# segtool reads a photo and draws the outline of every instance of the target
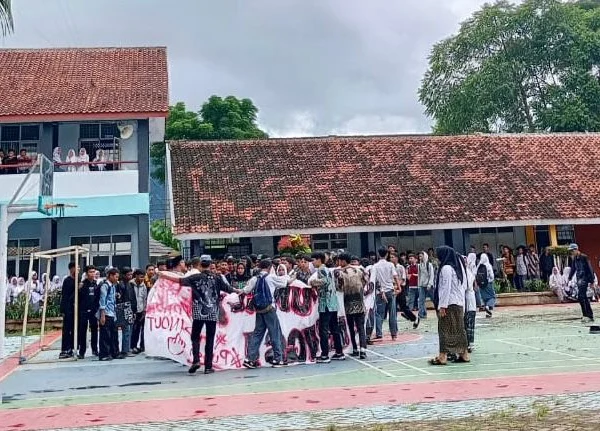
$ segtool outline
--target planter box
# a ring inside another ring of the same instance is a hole
[[[62,317],[50,317],[46,319],[45,331],[50,331],[56,329],[62,329]],[[6,330],[9,332],[17,332],[22,330],[23,324],[23,320],[6,320]],[[34,319],[29,319],[27,325],[27,329],[41,329],[41,319],[38,318]]]
[[[542,292],[534,292],[512,293],[505,293],[497,294],[497,299],[496,306],[517,306],[536,305],[557,304],[561,303],[554,292],[548,291]],[[433,309],[433,303],[428,299],[427,304],[428,309]]]

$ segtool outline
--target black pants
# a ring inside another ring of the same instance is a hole
[[[587,285],[581,284],[583,285],[578,285],[578,298],[581,308],[583,317],[586,317],[593,320],[594,319],[593,312],[589,299],[587,295]]]
[[[365,313],[359,313],[357,314],[347,314],[346,317],[350,335],[352,346],[354,351],[358,350],[356,342],[356,332],[358,332],[359,342],[361,348],[365,350],[367,345],[366,342],[365,319]]]
[[[69,313],[64,315],[63,316],[62,336],[61,345],[61,352],[67,353],[73,351],[74,347],[74,313]]]
[[[329,334],[331,333],[334,339],[334,346],[337,354],[342,354],[343,351],[341,335],[338,322],[337,311],[326,311],[319,314],[319,332],[321,352],[321,356],[329,356]]]
[[[397,296],[398,305],[398,309],[403,317],[411,322],[415,322],[417,318],[412,311],[411,308],[407,302],[407,288],[403,288]]]
[[[118,333],[116,325],[115,318],[106,316],[105,320],[105,324],[100,326],[100,345],[99,357],[100,359],[108,357],[116,358],[119,354],[118,343]]]
[[[204,325],[206,325],[206,337],[204,359],[204,365],[205,369],[212,369],[213,361],[214,340],[215,338],[217,322],[216,321],[198,320],[193,320],[191,338],[192,342],[193,362],[195,364],[200,364],[200,337]]]
[[[78,346],[79,354],[83,356],[85,355],[87,346],[87,341],[88,325],[91,332],[91,349],[93,353],[98,353],[98,321],[95,315],[95,311],[85,311],[80,313],[78,325]]]
[[[139,343],[139,348],[141,351],[145,351],[144,338],[144,333],[145,313],[144,312],[140,313],[136,313],[135,318],[133,325],[132,335],[131,340],[131,349],[138,348],[138,341]]]

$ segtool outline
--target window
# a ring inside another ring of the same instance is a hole
[[[90,250],[91,263],[95,266],[111,266],[121,268],[126,266],[131,267],[131,260],[132,250],[131,235],[104,235],[100,236],[87,236],[71,237],[71,246],[79,245]],[[89,264],[85,261],[85,265]]]
[[[8,240],[8,252],[7,273],[9,278],[13,276],[28,278],[29,265],[31,253],[40,252],[39,239],[20,239],[18,240]],[[36,259],[33,266],[34,271],[39,272],[39,261]]]
[[[405,252],[409,251],[414,252],[425,250],[433,246],[433,238],[431,230],[422,230],[420,231],[411,231],[389,232],[381,235],[381,245],[386,247],[393,244],[399,252]]]
[[[345,249],[348,247],[347,234],[345,233],[335,233],[333,234],[320,234],[312,235],[311,238],[312,246],[313,250],[321,250],[319,251],[332,250]]]
[[[11,149],[18,153],[19,151],[23,149],[27,150],[28,155],[33,158],[37,156],[38,145],[40,140],[40,124],[28,124],[26,125],[6,125],[0,126],[0,148],[5,152]]]
[[[80,123],[79,144],[80,148],[85,148],[91,161],[96,157],[96,153],[100,149],[104,150],[105,156],[107,160],[120,161],[120,155],[119,151],[120,145],[118,128],[116,123]],[[113,169],[117,169],[116,165]]]
[[[557,225],[556,227],[557,239],[558,245],[566,245],[570,244],[574,242],[574,225]]]

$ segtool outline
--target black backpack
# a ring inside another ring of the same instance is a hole
[[[487,268],[484,264],[480,264],[477,269],[476,276],[476,282],[479,287],[482,287],[486,285],[488,281],[487,272]]]

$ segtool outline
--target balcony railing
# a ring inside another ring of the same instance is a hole
[[[129,170],[136,170],[138,162],[136,161],[100,161],[96,162],[54,162],[55,172],[93,172],[106,171]],[[0,175],[5,174],[25,174],[30,170],[34,163],[34,162],[26,163],[10,164],[8,165],[0,164]]]

